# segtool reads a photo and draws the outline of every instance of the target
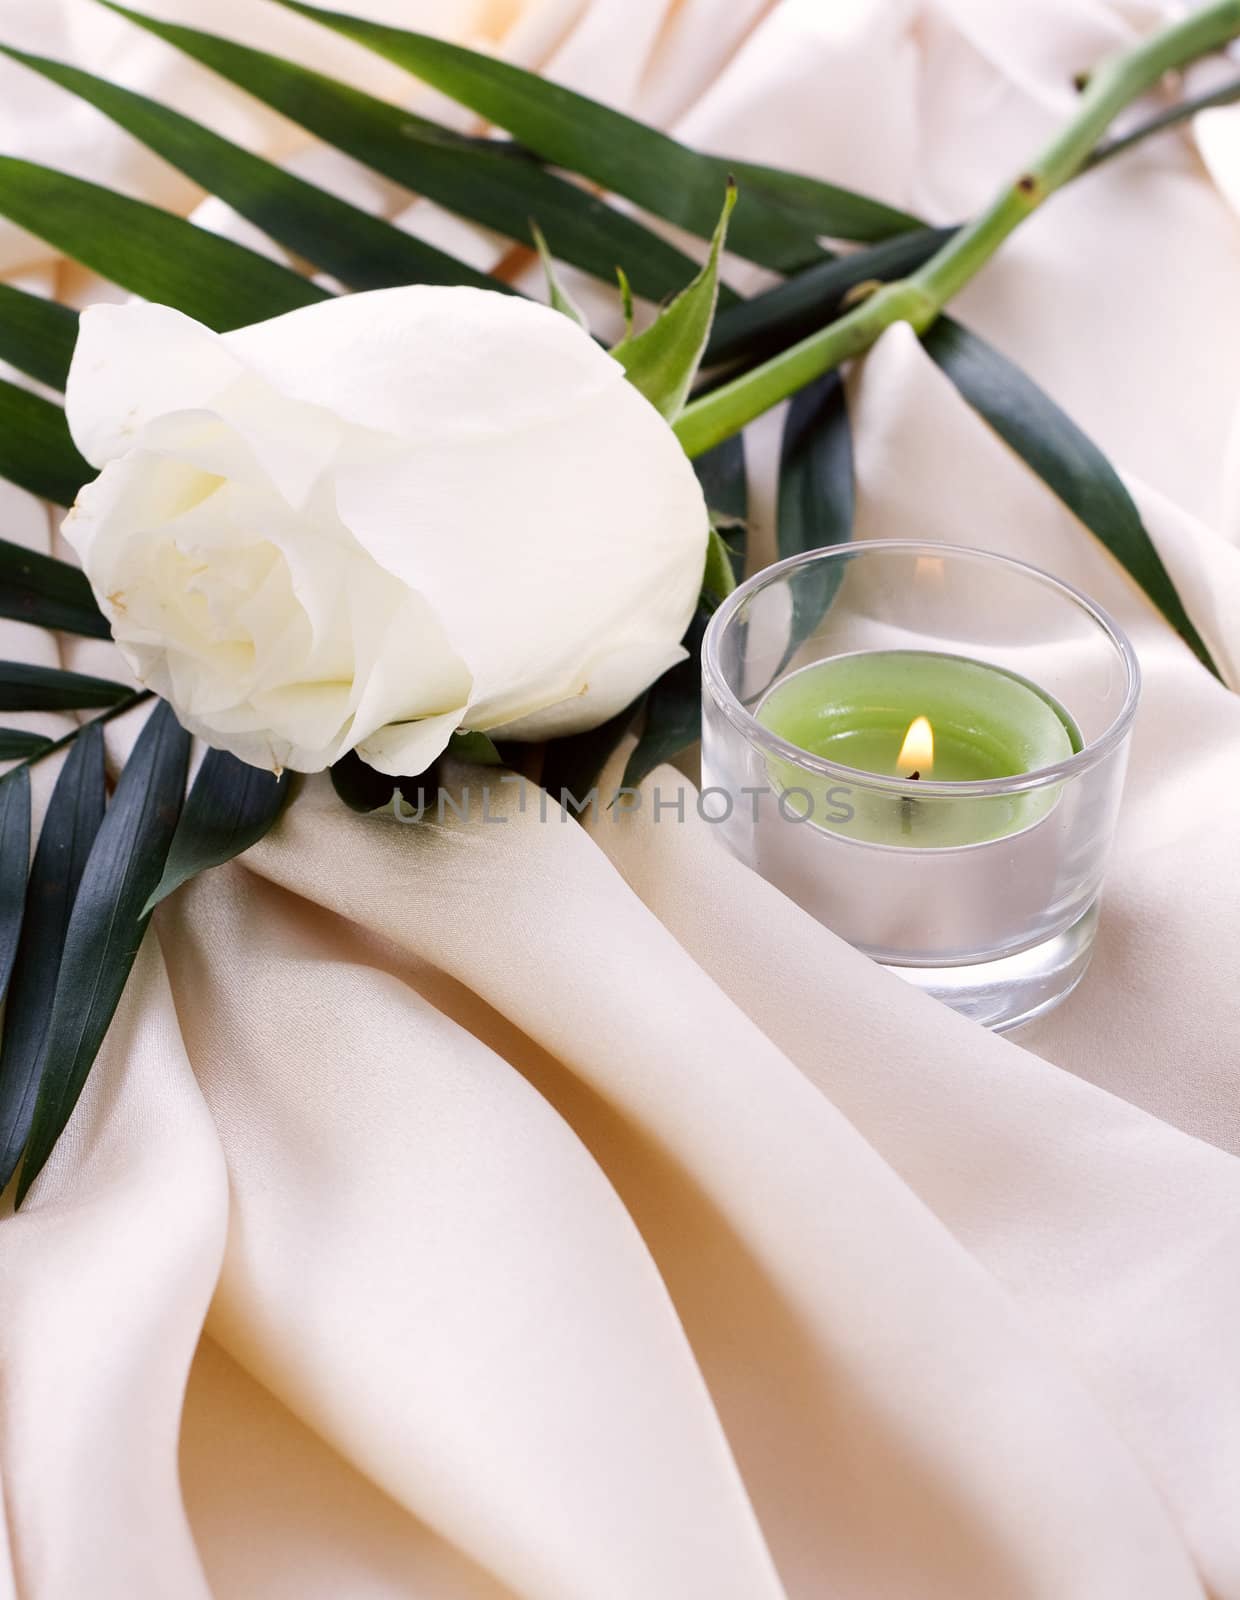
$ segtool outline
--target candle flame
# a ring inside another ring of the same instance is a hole
[[[897,770],[902,777],[915,773],[919,776],[928,776],[932,770],[934,757],[934,739],[932,725],[925,716],[919,716],[909,726],[897,759]]]

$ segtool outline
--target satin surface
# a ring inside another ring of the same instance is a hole
[[[408,825],[348,815],[320,777],[244,861],[208,874],[162,908],[78,1112],[20,1214],[0,1222],[0,1593],[38,1600],[802,1600],[1240,1600],[1240,1133],[1234,953],[1240,941],[1240,528],[1239,112],[1219,111],[1072,186],[1022,229],[953,309],[1032,372],[1117,462],[1229,688],[1208,676],[1113,561],[963,404],[905,328],[893,329],[849,379],[863,535],[958,540],[1026,557],[1092,593],[1132,632],[1146,682],[1094,966],[1062,1010],[1004,1040],[966,1023],[860,957],[724,853],[680,773],[659,770],[664,808],[570,823],[524,782],[491,793],[491,817]],[[945,222],[969,214],[1071,110],[1071,75],[1162,17],[1156,4],[763,0],[555,0],[409,18],[460,33],[720,151],[798,165]],[[310,146],[281,145],[257,119],[243,135],[271,154],[491,266],[507,248]],[[753,562],[771,560],[778,415],[750,429]],[[197,197],[154,189],[124,140],[79,169],[187,210]],[[9,263],[80,299],[109,291],[8,234]],[[45,509],[4,489],[5,536],[57,549]],[[422,91],[343,49],[330,66],[408,104]],[[0,654],[54,663],[48,635],[3,622]],[[75,641],[62,657],[80,670],[118,671],[110,645]],[[183,109],[223,115],[197,80],[185,80]],[[171,58],[150,54],[148,90],[166,94]],[[225,209],[207,204],[200,221],[249,238]],[[57,162],[33,118],[22,153]],[[35,13],[1,0],[2,33]],[[268,47],[293,49],[272,6]],[[135,736],[127,718],[110,732],[114,756]],[[738,288],[764,280],[732,261]]]

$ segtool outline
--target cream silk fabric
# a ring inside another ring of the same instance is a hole
[[[1006,1041],[964,1022],[868,963],[728,857],[704,823],[611,815],[588,832],[509,784],[492,823],[403,826],[350,816],[316,779],[267,842],[167,904],[61,1147],[20,1214],[0,1222],[0,1594],[31,1600],[1128,1600],[1240,1600],[1240,828],[1240,700],[1202,670],[1109,558],[960,402],[905,329],[895,329],[851,379],[863,534],[960,539],[1028,557],[1093,593],[1133,631],[1146,678],[1129,783],[1093,969],[1063,1010]],[[793,163],[946,221],[968,213],[1070,109],[1072,74],[1159,17],[1159,7],[1069,0],[597,0],[592,5],[497,6],[470,26],[519,58],[722,150]],[[1218,112],[1057,196],[960,300],[959,315],[1027,366],[1120,463],[1201,630],[1240,685],[1240,139],[1236,112]],[[757,558],[770,560],[775,417],[751,430]],[[47,547],[47,513],[7,490],[4,535]],[[5,623],[0,655],[55,661],[49,637]],[[431,230],[449,225],[404,197],[375,193],[373,203]],[[119,139],[93,175],[148,183]],[[66,284],[68,270],[9,236],[14,261]],[[115,671],[110,645],[67,647],[74,666]],[[211,7],[211,22],[259,31],[255,7]],[[450,27],[449,8],[409,3],[382,12]],[[1,0],[2,31],[35,15],[33,0]],[[265,11],[272,48],[294,48],[282,18]],[[151,51],[148,88],[176,69]],[[380,70],[378,92],[413,95]]]

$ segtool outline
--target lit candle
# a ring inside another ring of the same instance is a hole
[[[703,638],[702,806],[727,848],[836,935],[968,1016],[992,1026],[1015,1026],[1059,1002],[1080,978],[1089,959],[1107,850],[1114,828],[1140,678],[1134,654],[1115,624],[1083,595],[1044,573],[985,551],[883,537],[833,546],[780,562],[743,583],[716,611]]]
[[[1054,789],[976,798],[971,804],[922,790],[920,785],[984,782],[1055,766],[1080,749],[1080,736],[1068,712],[1049,694],[1012,672],[964,657],[921,651],[871,651],[837,656],[811,664],[774,685],[755,711],[759,722],[799,749],[853,771],[918,782],[919,791],[850,790],[846,772],[810,788],[802,770],[772,760],[772,777],[780,790],[797,794],[796,809],[829,830],[867,842],[930,848],[959,846],[994,839],[1034,824],[1054,802]]]

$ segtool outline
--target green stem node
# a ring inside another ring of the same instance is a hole
[[[977,219],[957,232],[912,276],[885,286],[852,310],[804,340],[685,407],[674,428],[689,457],[704,453],[810,382],[869,349],[889,326],[902,320],[922,334],[945,306],[988,262],[1006,238],[1053,193],[1088,164],[1098,142],[1116,115],[1170,72],[1222,47],[1240,33],[1240,0],[1215,0],[1191,15],[1103,63],[1089,76],[1071,120]]]

